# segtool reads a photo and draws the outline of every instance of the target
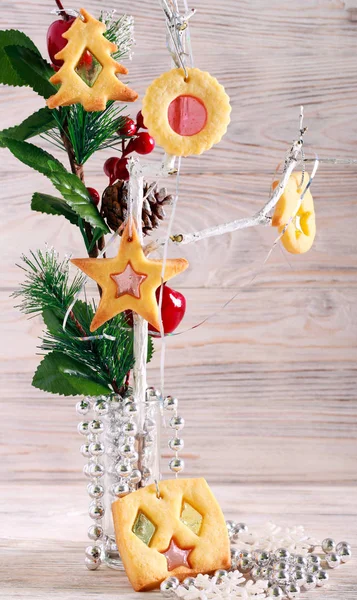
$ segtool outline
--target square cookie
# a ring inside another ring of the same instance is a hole
[[[200,573],[209,573],[221,568],[230,568],[230,544],[224,517],[220,507],[204,478],[166,480],[159,483],[160,498],[158,498],[155,483],[140,489],[114,502],[112,506],[117,545],[128,577],[134,589],[138,591],[153,589],[169,576],[175,576],[182,580],[189,576],[195,576]]]

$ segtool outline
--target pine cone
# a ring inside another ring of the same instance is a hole
[[[118,182],[106,188],[102,197],[101,213],[111,230],[116,231],[127,218],[128,195],[129,187],[127,182],[119,181]],[[159,226],[160,222],[165,216],[164,205],[172,204],[173,196],[167,193],[166,187],[159,190],[155,188],[148,193],[151,186],[145,182],[143,192],[144,196],[142,216],[142,225],[143,233],[146,235],[151,231]]]

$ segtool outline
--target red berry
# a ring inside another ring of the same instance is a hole
[[[115,179],[123,180],[125,181],[129,179],[129,173],[127,169],[128,158],[122,158],[120,159],[119,159],[116,165],[114,175],[115,173]]]
[[[140,132],[134,140],[131,140],[133,149],[135,151],[139,154],[144,155],[151,153],[155,147],[155,142],[148,132]]]
[[[139,111],[136,117],[137,130],[138,129],[143,128],[141,129],[146,129],[148,128],[144,125],[143,114],[142,116],[142,111]]]
[[[110,181],[110,185],[112,185],[116,179],[115,174],[115,169],[116,165],[120,158],[116,157],[111,157],[106,160],[103,167],[104,173],[108,176]]]
[[[137,128],[136,124],[135,123],[132,119],[128,118],[126,118],[125,122],[122,127],[117,131],[120,136],[131,137],[136,134]]]
[[[70,27],[75,19],[72,17],[66,21],[61,19],[53,22],[50,26],[47,33],[47,43],[48,53],[50,58],[52,62],[55,66],[60,67],[64,64],[62,60],[55,59],[55,55],[66,46],[67,40],[61,36],[66,32]]]
[[[100,200],[100,196],[98,192],[95,188],[89,187],[87,187],[87,191],[88,191],[91,197],[93,202],[96,206],[99,204]]]
[[[161,314],[164,332],[165,334],[172,333],[179,325],[185,315],[186,307],[186,299],[181,293],[171,288],[164,284],[162,294],[162,307]],[[156,291],[156,298],[159,305],[160,292],[161,285]],[[154,332],[159,331],[149,324],[149,331]]]

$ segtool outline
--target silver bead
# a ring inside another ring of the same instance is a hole
[[[335,548],[336,553],[340,555],[343,549],[349,549],[351,552],[351,548],[350,544],[344,541],[337,543],[336,550]]]
[[[130,421],[128,422],[123,424],[122,430],[125,435],[135,436],[137,433],[137,427],[136,423]]]
[[[308,573],[307,573],[306,577],[306,581],[303,586],[306,591],[309,591],[315,588],[316,586],[316,577],[314,574]]]
[[[262,579],[262,575],[261,568],[258,566],[254,566],[250,572],[250,575],[254,581],[256,581],[260,579]]]
[[[320,570],[320,566],[316,564],[311,564],[313,565],[308,565],[308,567],[307,571],[310,573],[315,574]]]
[[[326,556],[326,561],[328,565],[331,569],[334,569],[339,567],[341,563],[341,559],[340,556],[336,553],[334,552],[327,555]]]
[[[162,582],[160,586],[160,590],[164,597],[170,597],[173,591],[176,590],[179,585],[179,580],[175,577],[169,577],[169,578]]]
[[[267,589],[268,596],[274,598],[283,598],[283,593],[282,589],[278,586],[275,585]]]
[[[263,567],[268,565],[270,561],[271,557],[270,553],[264,550],[263,550],[257,549],[259,550],[255,550],[253,556],[255,561],[259,566]]]
[[[86,399],[84,399],[76,403],[76,410],[77,414],[82,415],[86,415],[90,409],[91,407],[91,402]]]
[[[121,498],[129,494],[130,493],[130,489],[127,483],[117,483],[112,486],[112,492],[116,497]]]
[[[138,469],[134,469],[129,477],[129,480],[131,484],[138,484],[141,480],[142,476],[140,470]]]
[[[214,572],[214,576],[221,579],[221,578],[226,577],[228,573],[227,570],[223,569],[219,569]]]
[[[233,537],[235,525],[236,525],[235,521],[231,520],[226,520],[226,525],[228,533],[230,539]],[[171,449],[170,443],[176,441],[174,440],[179,438],[174,438],[168,442]]]
[[[119,396],[113,396],[107,399],[108,403],[109,409],[111,412],[114,412],[121,408],[122,408],[123,402],[122,398]]]
[[[195,584],[195,578],[193,577],[186,577],[182,583],[182,585],[188,589],[189,589],[190,586],[194,586]]]
[[[253,562],[251,559],[243,557],[241,557],[237,564],[237,568],[243,573],[247,573],[247,572],[251,571],[251,570],[253,566]]]
[[[318,555],[314,554],[310,554],[307,556],[307,560],[308,566],[313,565],[320,567],[321,561],[320,557]]]
[[[316,583],[318,587],[322,587],[329,579],[329,574],[324,570],[320,569],[316,575]]]
[[[137,403],[133,402],[127,402],[124,407],[124,414],[127,416],[133,417],[134,416],[138,413],[138,407]]]
[[[343,547],[343,548],[339,550],[338,554],[340,557],[342,563],[347,563],[352,557],[352,552],[351,548],[348,544]]]
[[[278,571],[274,571],[274,578],[276,582],[283,586],[288,584],[290,580],[290,575],[289,571],[285,570],[282,570]]]
[[[286,586],[285,591],[286,594],[289,599],[294,599],[298,597],[300,593],[300,588],[294,583],[290,583],[290,584]]]
[[[184,440],[181,438],[171,438],[168,443],[169,447],[172,451],[177,452],[182,451],[184,448]]]
[[[87,491],[89,495],[92,499],[99,499],[103,497],[104,493],[104,488],[102,485],[95,483],[89,483],[87,487]]]
[[[96,420],[96,419],[89,422],[89,429],[91,433],[95,434],[99,434],[103,433],[104,429],[104,423],[100,420]]]
[[[101,556],[101,548],[98,546],[88,546],[85,550],[85,555],[92,560],[98,560]]]
[[[184,460],[180,458],[174,458],[170,460],[169,465],[170,470],[176,473],[181,472],[184,468]]]
[[[138,460],[139,455],[138,454],[136,451],[134,451],[129,459],[128,459],[131,464],[136,463]]]
[[[253,561],[253,559],[251,551],[244,549],[245,550],[241,550],[240,555],[241,558],[246,558],[248,560]]]
[[[126,458],[130,458],[135,452],[135,447],[130,444],[123,444],[120,448],[120,453]]]
[[[182,430],[184,426],[184,422],[185,423],[183,418],[179,416],[175,416],[171,418],[169,424],[172,429],[178,430]]]
[[[88,570],[96,570],[101,564],[101,560],[100,558],[94,561],[91,559],[87,557],[85,557],[85,565]]]
[[[104,454],[105,450],[104,444],[100,442],[92,442],[89,447],[89,451],[92,456],[100,456]]]
[[[288,560],[290,556],[290,552],[285,548],[280,548],[276,550],[274,554],[277,561],[278,560],[282,560],[286,561]]]
[[[89,423],[84,421],[83,421],[79,423],[77,427],[78,433],[80,433],[82,435],[88,435],[89,431]]]
[[[131,466],[124,463],[118,463],[115,468],[117,475],[120,477],[126,478],[129,477],[132,471],[132,470]]]
[[[82,444],[81,448],[80,446],[80,451],[83,457],[89,458],[91,455],[89,451],[89,444]]]
[[[285,570],[283,571],[288,571],[290,566],[288,562],[284,560],[280,560],[278,561],[273,563],[273,569],[275,572]]]
[[[164,408],[167,410],[173,410],[177,409],[178,403],[178,399],[171,396],[167,396],[164,400]]]
[[[90,540],[96,541],[102,539],[104,534],[103,529],[100,525],[94,524],[95,525],[91,525],[88,529],[88,536]]]
[[[109,411],[109,407],[108,403],[104,400],[97,400],[94,404],[93,409],[95,413],[99,416],[103,416],[107,414]]]
[[[144,422],[143,428],[146,433],[150,432],[156,429],[156,424],[154,420],[149,418],[147,418]]]
[[[336,542],[331,538],[327,538],[323,540],[321,544],[322,550],[327,554],[335,551],[336,549]]]
[[[92,519],[97,520],[98,520],[102,519],[105,513],[105,510],[102,504],[94,502],[89,505],[89,515]]]
[[[239,560],[240,560],[240,552],[237,550],[233,548],[232,547],[230,552],[231,554],[231,562],[232,568],[236,568]]]
[[[306,557],[302,555],[295,555],[294,557],[294,561],[295,565],[299,567],[306,568],[308,563]]]
[[[301,587],[306,583],[306,580],[307,576],[306,571],[299,569],[297,569],[293,572],[291,572],[291,577],[298,586]]]
[[[142,479],[143,481],[147,481],[151,476],[152,475],[151,471],[148,467],[144,467],[141,469]]]
[[[104,466],[100,463],[92,463],[88,465],[88,472],[90,477],[95,478],[101,478],[105,474],[105,470]]]

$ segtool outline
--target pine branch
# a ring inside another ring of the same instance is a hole
[[[82,274],[77,274],[71,283],[69,281],[69,263],[67,258],[60,261],[57,253],[52,249],[48,249],[43,253],[40,249],[36,252],[30,251],[31,257],[30,258],[24,255],[21,257],[24,265],[17,265],[25,271],[25,281],[21,285],[19,290],[13,293],[13,297],[22,299],[21,303],[17,306],[24,314],[31,315],[42,314],[46,308],[61,314],[66,311],[68,306],[72,303],[75,296],[79,292],[83,285],[84,278]]]
[[[117,18],[115,16],[115,9],[111,12],[102,12],[99,20],[105,23],[107,29],[103,36],[108,40],[117,45],[117,51],[113,54],[113,58],[116,60],[130,59],[132,55],[132,47],[135,43],[134,36],[134,20],[132,16],[122,15]]]
[[[67,150],[63,136],[65,135],[73,150],[74,157],[77,164],[84,165],[91,156],[98,151],[110,147],[119,147],[121,143],[122,139],[117,133],[124,123],[126,118],[122,113],[125,107],[117,107],[111,100],[104,111],[94,112],[86,112],[83,107],[79,104],[63,107],[59,110],[54,110],[53,113],[64,149]],[[54,130],[44,136],[52,143],[58,144],[59,140],[58,134]]]
[[[77,275],[70,284],[69,277],[69,259],[60,260],[57,253],[50,249],[45,252],[31,252],[31,258],[23,256],[25,279],[18,292],[13,293],[14,297],[23,299],[18,306],[23,313],[30,315],[42,314],[47,329],[43,336],[41,348],[44,352],[58,352],[68,356],[90,369],[113,389],[117,394],[122,391],[128,371],[132,369],[134,363],[133,348],[133,331],[127,324],[125,315],[120,314],[96,331],[94,339],[84,340],[82,338],[94,336],[90,332],[90,326],[94,313],[93,307],[85,302],[77,301],[71,311],[65,331],[62,326],[66,311],[83,285],[83,275]],[[152,348],[150,348],[149,361],[151,357]]]

